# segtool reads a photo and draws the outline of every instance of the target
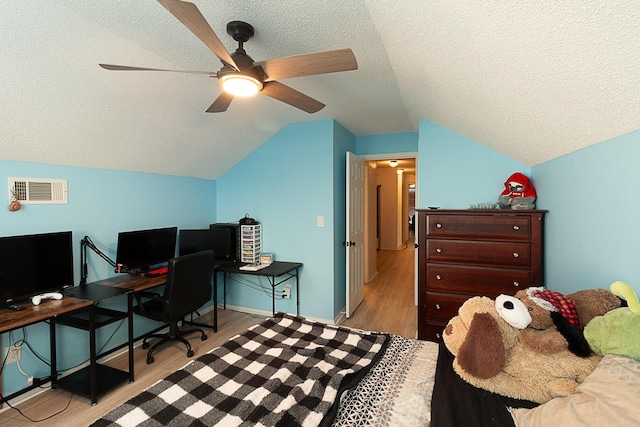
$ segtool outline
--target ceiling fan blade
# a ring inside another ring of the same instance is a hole
[[[283,102],[307,112],[311,114],[317,112],[326,106],[322,103],[290,87],[275,81],[271,81],[264,84],[264,86],[260,93],[268,96]]]
[[[213,103],[205,112],[211,113],[215,113],[222,112],[226,111],[235,96],[223,91],[219,96]]]
[[[260,65],[267,75],[266,81],[271,81],[294,77],[313,75],[336,72],[355,70],[358,68],[357,62],[352,50],[347,48],[338,50],[329,51],[279,58],[257,62],[253,65]]]
[[[179,0],[156,0],[163,6],[195,35],[222,61],[238,70],[239,69],[220,40],[210,26],[197,7],[192,3]]]
[[[171,72],[192,74],[201,75],[206,75],[212,77],[217,77],[217,72],[199,71],[189,71],[177,70],[161,69],[151,68],[137,67],[117,65],[107,64],[98,64],[103,68],[108,70],[123,71],[150,71]]]

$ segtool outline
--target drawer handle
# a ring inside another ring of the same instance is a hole
[[[515,252],[514,251],[513,256],[514,258],[518,258],[519,257],[519,253]]]
[[[442,249],[441,248],[437,248],[436,251],[436,253],[440,254],[441,252],[442,254]]]
[[[438,310],[442,309],[441,308],[441,306],[439,304],[435,304],[435,308]]]
[[[515,287],[519,287],[519,282],[515,281],[514,280],[513,284]]]
[[[521,228],[517,225],[514,225],[513,228],[516,232],[517,231]]]
[[[436,226],[436,228],[440,229],[442,228],[442,224],[441,223],[437,223]]]
[[[437,339],[441,339],[441,334],[440,333],[436,333],[436,337]]]
[[[438,274],[436,276],[437,281],[438,280],[442,280],[442,276]]]

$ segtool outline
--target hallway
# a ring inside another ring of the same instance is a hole
[[[382,250],[377,252],[377,275],[371,282],[365,284],[364,293],[364,301],[357,309],[352,317],[343,323],[346,326],[362,329],[396,334],[409,338],[416,338],[417,324],[417,309],[414,303],[414,245],[411,237],[406,249],[397,251],[389,250]]]

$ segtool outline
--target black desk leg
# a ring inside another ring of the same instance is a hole
[[[51,382],[52,388],[55,388],[55,383],[57,379],[57,368],[56,345],[56,335],[55,318],[51,318],[49,323],[50,327],[50,344],[51,378]]]
[[[133,322],[133,302],[134,294],[130,292],[127,296],[128,306],[128,346],[129,368],[129,383],[134,382],[134,360],[133,345],[134,341]]]
[[[212,329],[214,330],[214,333],[217,332],[217,283],[216,274],[214,271],[213,280],[213,318],[214,316],[213,327],[212,325],[196,322],[193,321],[193,314],[192,312],[189,321],[183,321],[183,323],[186,323],[192,326],[197,326]]]
[[[275,315],[275,289],[276,291],[275,277],[270,277],[272,278],[268,278],[270,282],[270,284],[272,288],[272,315]]]
[[[89,310],[90,314],[89,319],[90,351],[90,394],[91,404],[94,405],[97,403],[97,366],[96,343],[95,311],[95,305],[92,305]]]
[[[214,310],[214,332],[217,332],[217,280],[217,273],[218,272],[214,271],[213,275],[214,291],[213,289]]]
[[[299,283],[298,268],[295,269],[296,289],[296,315],[299,315]]]
[[[227,285],[227,272],[223,272],[223,309],[227,310],[226,309],[226,303]]]

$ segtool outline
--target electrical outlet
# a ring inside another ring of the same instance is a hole
[[[21,347],[11,346],[6,348],[5,355],[6,355],[5,364],[8,364],[16,362],[20,360],[21,356]]]
[[[285,284],[283,292],[283,298],[286,299],[290,299],[291,297],[291,285],[289,284]]]

